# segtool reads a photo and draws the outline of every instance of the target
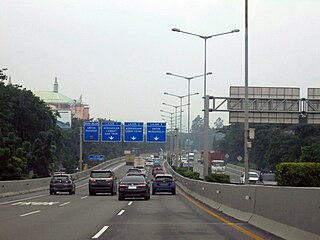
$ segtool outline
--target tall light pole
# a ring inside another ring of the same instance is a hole
[[[180,126],[181,128],[182,116],[182,107],[188,105],[186,104],[182,105],[182,102],[180,102],[180,105],[173,105],[165,103],[162,103],[162,104],[167,106],[174,107],[175,109],[175,129],[177,134],[176,149],[176,160],[178,159],[179,151],[179,146],[178,142],[179,138],[177,137],[179,137],[177,125],[177,108],[180,107]],[[175,166],[177,166],[176,164]]]
[[[204,74],[194,76],[190,77],[188,77],[167,72],[166,74],[172,76],[180,78],[184,78],[184,79],[188,80],[188,127],[187,131],[188,133],[188,138],[190,141],[190,107],[191,109],[190,96],[191,95],[190,92],[191,91],[190,84],[191,80],[196,78],[204,76]],[[190,146],[188,141],[188,156],[187,158],[189,163],[189,152],[191,150],[190,148],[189,150]],[[207,75],[211,75],[212,73],[213,72],[209,72],[205,74]],[[189,164],[188,165],[188,170],[189,168]]]
[[[182,102],[183,98],[187,97],[190,98],[190,96],[198,95],[200,93],[196,93],[185,95],[179,95],[173,94],[166,92],[163,93],[166,95],[167,95],[179,98],[180,100],[180,124],[179,137],[180,151],[182,151],[181,132],[182,134]],[[189,157],[188,159],[188,170],[189,168]],[[189,105],[190,103],[187,104],[189,108]],[[180,156],[181,158],[181,153]]]
[[[248,96],[248,0],[245,0],[245,109],[244,134],[244,155],[245,175],[245,184],[248,184],[249,172],[249,152],[248,148],[249,132],[249,123]]]
[[[217,34],[209,35],[205,36],[203,35],[199,35],[194,33],[183,31],[177,28],[173,28],[172,31],[182,33],[199,37],[204,40],[204,92],[204,150],[203,148],[204,154],[204,161],[203,178],[208,175],[208,148],[209,124],[209,96],[207,96],[206,85],[206,78],[207,74],[206,65],[206,49],[207,39],[209,39],[213,37],[224,35],[232,33],[235,33],[240,31],[239,29],[235,29],[230,31]]]

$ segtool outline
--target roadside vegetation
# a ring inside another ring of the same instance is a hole
[[[72,127],[69,129],[60,129],[56,124],[56,112],[52,111],[43,101],[33,95],[31,91],[16,85],[8,84],[5,76],[1,70],[0,75],[0,176],[0,180],[14,180],[43,177],[47,177],[53,172],[61,168],[65,168],[68,173],[72,173],[76,171],[79,159],[80,129],[83,125],[83,121],[76,119],[72,119]],[[141,143],[137,144],[127,143],[83,143],[83,156],[84,164],[91,166],[101,163],[98,161],[88,161],[88,154],[104,155],[106,160],[122,156],[124,155],[124,150],[134,147],[140,148],[141,152],[147,151],[152,152],[156,152],[160,148],[164,148],[164,144],[153,144]],[[98,119],[99,122],[107,119]]]

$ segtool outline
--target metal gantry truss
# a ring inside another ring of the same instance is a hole
[[[304,98],[294,99],[291,98],[287,99],[272,98],[258,97],[249,98],[249,121],[253,123],[263,123],[296,124],[302,123],[315,124],[320,124],[320,99],[308,99]],[[229,119],[231,123],[238,122],[244,122],[244,109],[245,99],[240,97],[215,97],[211,96],[210,99],[212,102],[212,107],[209,111],[226,112],[230,112]]]

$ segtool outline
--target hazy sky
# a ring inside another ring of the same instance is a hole
[[[214,96],[228,97],[230,86],[244,85],[244,0],[109,0],[0,0],[0,67],[7,67],[13,83],[21,85],[30,90],[53,90],[54,76],[58,76],[59,92],[77,100],[82,93],[83,100],[90,105],[90,113],[93,118],[108,118],[121,121],[162,121],[160,110],[175,111],[172,107],[163,106],[162,102],[178,105],[180,99],[164,95],[163,91],[179,95],[187,95],[187,80],[167,76],[166,72],[189,76],[203,74],[204,41],[200,38],[170,31],[173,27],[203,35],[210,35],[238,28],[241,32],[209,39],[207,47],[207,70],[214,73],[207,78],[207,93]],[[320,87],[320,0],[249,0],[249,86],[258,86],[301,87],[301,97],[305,97],[307,87]],[[203,111],[203,77],[191,81],[191,93],[197,92],[201,94],[192,97],[191,120]],[[227,114],[210,113],[210,125],[221,115],[227,124]],[[183,116],[186,125],[187,108]]]

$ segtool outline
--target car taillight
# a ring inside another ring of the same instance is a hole
[[[129,187],[126,185],[119,185],[120,190],[121,189],[125,189]]]
[[[92,183],[96,182],[96,180],[92,178],[89,178],[89,182]]]
[[[143,189],[147,188],[147,185],[137,185],[137,188]]]
[[[112,182],[112,178],[108,178],[107,177],[106,182]]]

